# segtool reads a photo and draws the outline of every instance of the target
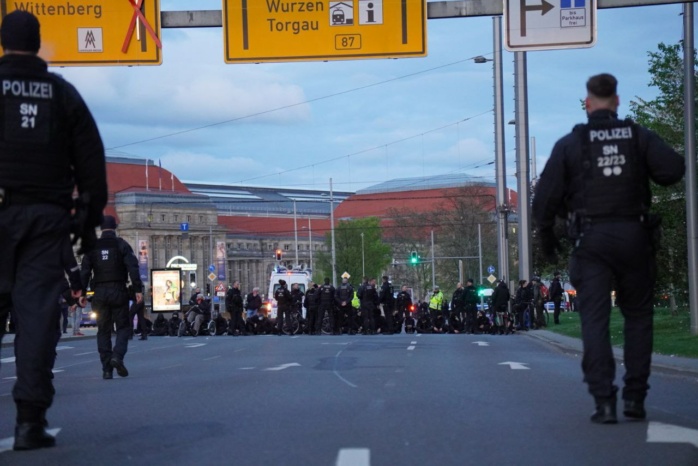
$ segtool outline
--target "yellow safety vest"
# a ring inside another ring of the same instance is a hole
[[[429,304],[430,309],[441,310],[441,308],[443,300],[443,294],[440,290],[439,292],[434,294],[430,299],[430,306]]]
[[[359,299],[356,291],[354,291],[353,297],[351,302],[352,306],[353,307],[358,309],[360,306],[360,301]]]

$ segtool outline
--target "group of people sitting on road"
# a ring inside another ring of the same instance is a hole
[[[188,335],[282,335],[286,334],[331,335],[420,333],[443,334],[511,334],[516,331],[542,328],[547,325],[542,309],[550,294],[537,276],[530,281],[521,280],[515,294],[511,295],[505,282],[500,281],[485,304],[479,296],[472,279],[467,280],[466,285],[458,284],[449,303],[437,285],[426,299],[413,302],[406,285],[396,294],[387,277],[383,277],[382,287],[377,287],[375,279],[365,279],[356,291],[345,276],[337,289],[326,278],[321,286],[311,282],[304,294],[296,283],[289,290],[285,280],[281,280],[273,295],[279,309],[276,318],[269,317],[258,288],[254,288],[243,300],[239,282],[235,282],[226,295],[226,309],[230,317],[229,321],[220,313],[211,311],[211,302],[196,289],[190,300],[190,307],[181,320],[177,312],[169,320],[159,313],[152,326],[152,336],[183,336],[181,328],[186,327]],[[288,324],[292,319],[295,324],[290,331]]]

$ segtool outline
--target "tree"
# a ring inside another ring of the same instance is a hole
[[[382,238],[383,234],[380,224],[380,220],[376,216],[339,222],[335,229],[335,243],[336,269],[338,276],[347,271],[352,277],[352,281],[356,286],[360,282],[364,269],[367,277],[379,278],[382,272],[388,268],[392,259],[390,246],[385,243]],[[321,282],[321,277],[332,277],[331,262],[331,232],[327,232],[325,239],[328,252],[320,252],[316,265],[317,269],[316,281]],[[362,247],[362,233],[363,235],[363,250]]]
[[[660,92],[659,96],[651,101],[638,98],[630,103],[633,120],[654,131],[680,153],[684,153],[684,122],[683,49],[682,44],[667,45],[660,42],[657,52],[649,52],[649,71],[652,76],[650,86],[657,87]],[[662,248],[657,257],[658,267],[657,292],[674,294],[680,302],[686,302],[688,293],[688,275],[685,203],[685,183],[683,182],[667,187],[652,184],[653,204],[652,211],[662,216],[663,231]]]

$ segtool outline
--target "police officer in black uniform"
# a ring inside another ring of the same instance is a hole
[[[376,331],[375,316],[374,313],[380,301],[377,289],[376,288],[376,278],[372,278],[364,283],[357,294],[361,304],[361,310],[364,320],[364,334],[374,335]]]
[[[5,54],[0,59],[0,218],[0,322],[4,323],[12,302],[18,337],[15,341],[16,371],[17,379],[12,393],[17,409],[14,450],[24,450],[55,446],[55,438],[45,431],[47,409],[52,405],[54,392],[50,367],[55,349],[54,333],[58,323],[56,300],[65,281],[61,252],[70,239],[72,198],[75,185],[83,201],[81,209],[75,212],[74,232],[81,240],[81,250],[85,251],[94,244],[94,228],[98,225],[107,199],[106,170],[103,145],[96,125],[86,105],[74,87],[59,76],[48,72],[47,64],[36,55],[40,47],[40,27],[37,18],[28,12],[16,10],[5,16],[0,27],[0,40]]]
[[[334,325],[337,327],[336,332],[340,333],[341,320],[345,319],[349,334],[356,334],[354,311],[351,302],[353,298],[354,292],[353,286],[349,282],[349,277],[347,273],[347,276],[342,278],[342,284],[335,290],[335,302],[336,316]]]
[[[116,236],[117,225],[114,216],[106,215],[100,226],[102,233],[94,249],[83,257],[81,274],[83,286],[93,290],[92,307],[97,313],[97,344],[103,371],[103,379],[112,379],[114,368],[121,377],[129,376],[124,363],[124,358],[128,348],[128,340],[132,330],[132,323],[129,318],[127,282],[129,276],[136,301],[141,303],[143,286],[140,277],[137,258],[129,244]],[[114,326],[116,324],[116,338],[113,347],[111,337]]]
[[[617,113],[619,99],[616,92],[617,81],[610,73],[590,77],[586,85],[588,93],[585,103],[589,119],[587,124],[577,125],[572,132],[557,142],[542,174],[533,201],[533,214],[545,254],[553,260],[558,244],[553,229],[556,215],[568,216],[568,235],[576,242],[570,265],[570,278],[578,293],[584,350],[582,367],[589,392],[595,398],[596,408],[590,419],[596,423],[611,424],[617,422],[616,407],[615,364],[609,334],[612,282],[615,286],[618,304],[624,317],[624,361],[626,368],[622,395],[625,416],[632,419],[643,419],[647,416],[644,407],[650,371],[653,334],[653,310],[652,297],[656,276],[655,254],[657,246],[653,240],[659,224],[650,213],[651,201],[650,179],[660,185],[669,185],[681,181],[685,168],[684,159],[654,133],[628,120],[618,120]]]
[[[379,295],[379,299],[383,309],[383,313],[386,320],[386,329],[385,334],[394,334],[394,317],[393,313],[395,304],[395,300],[393,287],[389,280],[389,276],[383,276],[381,289]]]
[[[321,333],[322,327],[322,323],[325,313],[328,313],[330,321],[330,327],[334,335],[339,333],[335,329],[335,322],[336,318],[334,310],[335,294],[336,291],[333,285],[330,284],[330,279],[325,276],[324,283],[319,290],[319,307],[318,318],[316,324],[317,333]]]
[[[469,333],[471,334],[475,333],[477,314],[478,293],[472,278],[469,278],[466,282],[466,286],[464,289],[465,315],[464,326],[465,333]]]
[[[244,307],[244,305],[241,293],[239,281],[235,281],[232,286],[226,293],[226,309],[230,315],[230,321],[228,327],[228,334],[234,336],[242,335],[246,333],[245,323],[243,321],[242,314]]]
[[[306,291],[303,305],[306,309],[307,327],[307,333],[310,335],[316,335],[316,323],[318,317],[319,297],[319,288],[316,283],[310,282]]]
[[[292,297],[287,287],[286,281],[280,278],[279,282],[279,286],[274,293],[274,298],[277,303],[277,316],[276,323],[278,335],[283,335],[283,325],[284,317],[290,321],[291,316],[290,315],[292,303]]]

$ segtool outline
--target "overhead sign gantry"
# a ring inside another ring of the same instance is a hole
[[[341,1],[223,0],[224,58],[226,63],[275,62],[378,58],[397,58],[425,56],[427,52],[426,23],[427,17],[426,2],[422,0],[347,0]]]
[[[49,2],[36,2],[12,0],[1,0],[0,5],[0,13],[2,17],[17,9],[25,10],[35,15],[39,20],[41,27],[41,48],[38,54],[52,66],[160,65],[162,60],[160,0],[56,0]]]

